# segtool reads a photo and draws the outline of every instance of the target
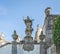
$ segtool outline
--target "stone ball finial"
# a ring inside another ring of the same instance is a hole
[[[51,8],[49,7],[48,6],[45,10],[45,14],[48,15],[50,15]]]
[[[16,33],[16,30],[14,30],[14,34],[12,36],[14,40],[17,40],[18,36]]]
[[[16,34],[16,30],[14,30],[14,34]]]
[[[43,31],[41,31],[41,35],[39,37],[41,41],[45,38],[45,34],[44,36]]]

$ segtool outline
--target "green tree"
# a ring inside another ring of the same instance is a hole
[[[53,34],[54,42],[55,45],[60,45],[60,18],[59,16],[54,24]]]

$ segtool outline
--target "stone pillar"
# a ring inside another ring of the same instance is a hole
[[[45,54],[46,53],[45,50],[45,46],[44,42],[40,42],[40,54]]]
[[[43,40],[45,37],[45,35],[43,35],[43,31],[41,31],[41,35],[39,37],[41,41],[40,42],[40,54],[45,54],[45,42],[43,42]]]
[[[14,41],[12,43],[12,54],[17,54],[17,43],[18,42]]]
[[[18,35],[17,36],[16,32],[15,30],[13,36],[12,34],[13,39],[12,44],[12,54],[17,54],[17,44],[16,39],[17,41]]]

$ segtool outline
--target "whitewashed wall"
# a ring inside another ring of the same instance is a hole
[[[40,54],[40,45],[36,44],[35,46],[34,44],[34,50],[29,52],[28,51],[24,51],[23,46],[24,45],[17,45],[17,54]],[[8,45],[6,45],[0,48],[0,54],[12,54],[12,45],[10,44]]]
[[[0,48],[0,54],[11,54],[12,50],[10,49],[12,49],[12,45],[7,45]]]
[[[18,46],[17,50],[18,48],[17,52],[19,53],[16,54],[40,54],[40,45],[36,45],[38,44],[34,45],[34,50],[29,52],[28,51],[24,51],[23,46],[24,45],[18,45]]]
[[[47,54],[56,54],[56,47],[53,43],[53,45],[47,49]]]

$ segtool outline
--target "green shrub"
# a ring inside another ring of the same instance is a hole
[[[59,45],[60,43],[60,18],[59,16],[54,24],[53,33],[54,44],[56,45]]]

